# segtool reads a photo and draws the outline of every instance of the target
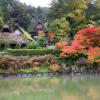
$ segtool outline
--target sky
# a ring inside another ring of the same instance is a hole
[[[52,0],[19,0],[23,3],[27,3],[25,4],[30,5],[37,7],[39,6],[44,7],[48,7],[50,3]]]

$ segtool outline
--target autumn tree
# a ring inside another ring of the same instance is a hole
[[[85,18],[85,10],[87,9],[88,1],[89,0],[55,0],[57,1],[52,1],[50,11],[49,16],[51,20],[54,20],[59,19],[64,17],[66,20],[65,24],[66,23],[69,22],[71,29],[70,34],[71,32],[70,37],[73,37],[73,34],[77,32],[78,28],[77,29],[78,24],[81,24],[79,23],[84,22]],[[51,22],[53,23],[54,21]]]

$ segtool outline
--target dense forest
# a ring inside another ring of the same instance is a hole
[[[0,27],[3,23],[6,23],[12,25],[13,25],[15,20],[18,20],[20,26],[24,27],[25,29],[29,29],[28,28],[32,26],[30,25],[34,25],[35,21],[39,20],[43,20],[41,21],[46,22],[47,20],[47,16],[48,8],[42,7],[38,7],[36,8],[29,5],[28,7],[27,5],[22,3],[17,0],[0,0],[0,25],[1,23]]]
[[[50,27],[50,31],[52,31],[58,33],[64,34],[65,33],[73,33],[69,35],[71,35],[71,37],[80,29],[85,27],[89,24],[94,24],[99,25],[100,23],[100,0],[54,0],[56,1],[52,1],[50,11],[48,15],[49,20],[48,27]]]
[[[15,20],[18,20],[20,26],[26,29],[26,30],[32,27],[33,27],[36,22],[36,21],[41,20],[47,25],[50,32],[61,33],[72,33],[71,35],[73,36],[73,32],[74,33],[78,30],[85,26],[86,25],[90,23],[98,25],[100,24],[100,0],[52,0],[50,7],[36,7],[38,8],[28,5],[24,4],[20,2],[18,1],[20,0],[0,0],[0,27],[5,23],[6,23],[12,26],[14,24]]]

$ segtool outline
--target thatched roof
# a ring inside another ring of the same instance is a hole
[[[17,28],[21,33],[21,37],[27,38],[29,40],[34,41],[34,40],[29,33],[19,26],[17,25],[16,24],[13,28],[13,30],[14,32]]]
[[[9,43],[22,43],[20,44],[24,43],[28,43],[30,41],[27,39],[17,35],[14,33],[0,33],[0,43],[4,43],[2,44]]]
[[[31,35],[22,28],[17,25],[15,25],[17,28],[17,30],[18,28],[21,33],[22,34],[18,35],[13,32],[12,33],[8,25],[4,25],[4,27],[3,27],[1,32],[0,33],[0,44],[8,44],[15,43],[16,44],[17,43],[24,44],[22,43],[26,44],[30,41],[34,41],[34,39],[32,39]]]

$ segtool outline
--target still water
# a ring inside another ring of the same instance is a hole
[[[65,76],[61,77],[36,77],[30,78],[1,78],[0,81],[0,100],[100,100],[100,80],[99,76],[75,76],[73,77],[69,76]]]

